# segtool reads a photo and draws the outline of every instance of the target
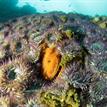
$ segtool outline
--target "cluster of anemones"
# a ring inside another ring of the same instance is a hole
[[[31,72],[28,71],[31,69],[29,65],[28,64],[28,60],[26,56],[24,55],[23,55],[21,56],[10,58],[2,63],[0,67],[0,94],[3,98],[3,96],[8,96],[10,99],[11,100],[14,98],[16,102],[14,103],[20,103],[18,102],[22,103],[23,102],[22,99],[24,99],[24,93],[23,93],[26,89],[28,86],[28,82],[29,82],[28,80],[31,75]]]

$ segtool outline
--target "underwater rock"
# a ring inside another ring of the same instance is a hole
[[[102,103],[107,97],[107,65],[107,30],[101,28],[97,25],[93,23],[89,17],[77,14],[68,14],[53,12],[54,13],[43,14],[39,14],[28,16],[21,17],[17,19],[11,20],[10,21],[0,25],[0,103],[2,106],[13,107],[11,106],[28,107],[32,106],[41,107],[92,107],[90,106],[98,107],[99,102]],[[11,101],[15,98],[15,102]]]

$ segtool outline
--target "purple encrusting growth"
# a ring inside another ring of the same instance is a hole
[[[90,17],[77,14],[52,13],[51,13],[47,14],[41,14],[29,16],[25,16],[18,19],[11,20],[8,22],[0,25],[0,96],[9,98],[11,103],[9,107],[13,104],[15,106],[19,105],[25,107],[27,104],[27,100],[31,99],[35,99],[36,105],[37,107],[41,107],[42,105],[38,99],[41,98],[41,92],[45,92],[50,91],[54,94],[57,95],[67,91],[71,87],[76,89],[80,99],[80,107],[87,107],[88,105],[98,107],[99,102],[101,103],[105,101],[104,106],[102,103],[101,107],[105,107],[107,99],[107,73],[106,75],[107,67],[107,29],[103,29],[91,22],[91,18]],[[61,56],[61,62],[59,66],[60,70],[56,76],[51,80],[45,80],[42,74],[41,67],[42,66],[41,55],[42,49],[47,47],[41,48],[41,44],[43,44],[46,43],[50,46],[54,44],[60,52]],[[14,97],[16,102],[11,101]],[[45,105],[42,106],[45,107]]]

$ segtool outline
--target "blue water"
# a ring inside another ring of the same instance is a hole
[[[25,15],[27,15],[39,13],[45,13],[55,11],[61,11],[67,13],[71,12],[78,13],[86,15],[94,16],[97,15],[106,15],[107,17],[107,0],[0,0],[0,22],[3,21],[4,21],[17,17]]]
[[[22,6],[26,4],[27,3],[28,3],[32,6],[36,8],[38,12],[43,13],[54,11],[62,11],[66,13],[71,12],[75,12],[87,15],[92,15],[90,16],[99,15],[107,15],[107,0],[19,0],[18,6]]]

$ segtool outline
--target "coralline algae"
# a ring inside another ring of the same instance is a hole
[[[17,19],[11,20],[6,23],[0,24],[0,106],[5,107],[35,107],[33,106],[40,107],[105,107],[107,104],[107,68],[107,47],[106,49],[107,43],[107,28],[102,28],[92,21],[94,20],[87,16],[76,14],[52,13],[47,14],[40,14],[29,16],[25,16]]]

